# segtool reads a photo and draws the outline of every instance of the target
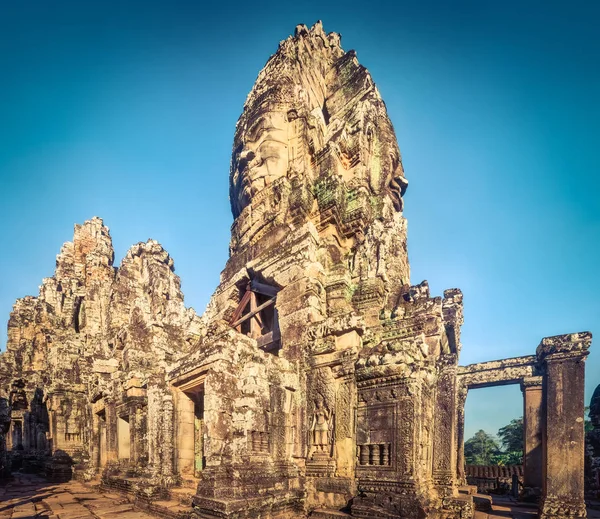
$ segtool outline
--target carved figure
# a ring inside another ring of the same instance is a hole
[[[257,115],[256,119],[251,122],[251,126],[239,136],[240,141],[234,153],[232,165],[232,207],[238,215],[249,203],[252,197],[279,178],[286,176],[288,168],[288,142],[290,131],[290,125],[286,111],[272,111]]]
[[[331,414],[328,409],[324,405],[323,398],[319,395],[315,401],[315,408],[313,414],[313,419],[311,428],[312,434],[312,444],[314,448],[314,451],[321,453],[327,453],[330,444],[331,432],[330,422]]]
[[[353,193],[349,198],[355,206],[368,206],[369,197],[379,197],[393,211],[402,211],[402,197],[407,185],[394,132],[383,102],[368,71],[357,62],[355,52],[344,53],[339,44],[339,36],[334,33],[326,34],[319,23],[309,30],[303,26],[297,27],[295,36],[283,41],[277,54],[265,65],[247,99],[236,127],[230,173],[230,199],[233,216],[237,219],[254,200],[262,199],[258,194],[280,179],[297,177],[311,187],[325,171],[336,174],[344,189]],[[319,43],[319,51],[297,44],[305,36]],[[349,206],[343,210],[352,213],[357,208]],[[251,219],[262,218],[254,213]]]

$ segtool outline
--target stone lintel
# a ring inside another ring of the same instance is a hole
[[[543,376],[531,376],[529,377],[524,377],[521,381],[521,390],[524,391],[530,388],[536,388],[541,389],[543,382]]]
[[[460,384],[470,389],[489,387],[519,383],[524,378],[533,376],[536,370],[537,359],[534,355],[504,359],[479,363],[458,367],[457,374]]]
[[[591,344],[592,336],[591,332],[578,332],[578,333],[559,335],[550,337],[546,337],[542,339],[536,351],[537,358],[541,362],[551,360],[561,360],[570,357],[574,359],[585,357],[589,352],[589,348]]]

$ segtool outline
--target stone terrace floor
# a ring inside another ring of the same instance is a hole
[[[0,487],[0,519],[145,519],[154,517],[146,513],[133,509],[133,505],[129,503],[126,497],[117,494],[98,492],[90,486],[77,481],[72,481],[65,483],[50,483],[41,477],[25,474],[14,474],[14,478],[5,485]]]
[[[0,519],[150,519],[154,516],[134,508],[125,496],[117,493],[99,492],[91,486],[74,480],[66,483],[50,483],[39,476],[17,473],[12,480],[0,487]],[[535,519],[537,515],[536,507],[524,505],[511,498],[495,496],[491,512],[476,512],[475,519]],[[588,519],[600,519],[600,510],[588,508]],[[170,506],[165,501],[164,506]]]
[[[493,496],[493,500],[492,511],[488,512],[476,511],[474,519],[504,519],[508,518],[519,519],[537,519],[537,507],[534,505],[528,505],[517,501],[513,498],[505,496]],[[588,507],[587,512],[588,519],[600,519],[600,510],[594,509]]]

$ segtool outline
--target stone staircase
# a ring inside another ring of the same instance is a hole
[[[146,492],[141,493],[135,484],[137,482],[136,478],[124,478],[111,478],[108,483],[111,490],[117,492],[136,509],[144,511],[155,516],[163,517],[169,519],[187,519],[191,517],[193,511],[192,502],[194,496],[196,492],[197,480],[183,480],[181,486],[167,489],[163,487],[157,491],[149,491],[154,489],[150,489]],[[103,480],[98,486],[94,485],[97,490],[102,490],[107,481]]]
[[[466,495],[472,495],[477,493],[477,487],[473,485],[464,485],[459,487],[458,486],[458,490],[459,494]]]
[[[459,493],[459,497],[468,497],[472,498],[475,510],[485,512],[490,512],[492,509],[492,498],[490,495],[477,493],[477,487],[473,485],[465,485],[458,488]]]

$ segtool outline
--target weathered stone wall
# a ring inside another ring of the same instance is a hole
[[[167,369],[198,335],[200,323],[194,312],[185,308],[178,278],[174,273],[172,260],[159,244],[153,241],[137,244],[128,252],[119,269],[113,267],[114,254],[108,229],[98,217],[75,227],[74,240],[65,244],[57,258],[55,276],[44,279],[37,297],[27,297],[16,302],[9,321],[7,350],[0,358],[2,387],[14,388],[9,398],[12,409],[13,428],[21,428],[22,448],[29,451],[63,450],[78,461],[86,461],[92,468],[98,465],[98,421],[88,405],[102,398],[107,402],[103,411],[110,423],[117,424],[116,408],[123,416],[135,418],[135,409],[146,410],[145,393],[148,382],[152,377],[164,380]],[[117,442],[112,426],[107,426],[106,461],[117,461]],[[141,437],[136,443],[135,460],[147,459],[147,441]],[[137,408],[130,402],[131,398],[139,399]],[[9,431],[9,448],[13,448],[12,435]]]

